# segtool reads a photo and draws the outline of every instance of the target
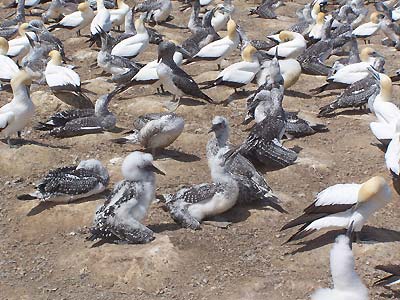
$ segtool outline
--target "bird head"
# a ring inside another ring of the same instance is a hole
[[[254,55],[257,51],[257,49],[253,46],[250,44],[248,44],[245,48],[242,53],[242,57],[243,61],[250,62],[254,61],[253,60]]]
[[[32,79],[29,73],[24,70],[19,70],[21,71],[17,72],[11,80],[11,85],[13,88],[18,86],[23,85],[27,86],[31,85],[32,81]]]
[[[212,125],[209,131],[207,132],[209,133],[213,132],[217,133],[219,131],[224,130],[228,128],[229,124],[226,118],[221,116],[215,116],[212,121]]]
[[[89,9],[90,7],[89,3],[87,2],[83,2],[79,4],[78,7],[77,7],[80,12],[83,12]]]
[[[50,62],[54,65],[60,66],[62,62],[62,57],[59,51],[55,50],[51,50],[48,55],[50,58]]]
[[[375,176],[370,179],[361,185],[361,187],[358,193],[358,203],[368,202],[371,199],[378,195],[380,192],[389,187],[385,180],[382,176]]]
[[[371,22],[377,24],[383,19],[384,19],[385,16],[381,13],[377,12],[373,12],[370,17]]]
[[[152,154],[135,151],[127,156],[124,160],[121,167],[122,173],[125,179],[135,181],[141,180],[146,178],[149,174],[156,173],[163,175],[165,175],[165,173],[156,167],[153,163],[153,158]]]
[[[163,58],[168,59],[166,58],[172,59],[174,54],[176,50],[176,45],[172,42],[168,41],[164,41],[160,43],[158,47],[158,62],[160,62]]]
[[[288,31],[281,31],[279,34],[279,38],[280,42],[285,43],[283,42],[287,42],[293,40],[294,37],[293,36],[292,32]]]

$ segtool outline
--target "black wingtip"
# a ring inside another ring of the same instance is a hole
[[[23,195],[18,195],[17,198],[18,200],[25,201],[34,200],[38,198],[29,194],[21,194]]]
[[[124,144],[128,144],[127,143],[128,140],[125,138],[118,138],[116,139],[111,139],[110,141],[117,144],[122,144],[120,145]]]

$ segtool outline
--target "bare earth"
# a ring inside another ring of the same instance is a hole
[[[361,182],[375,175],[382,175],[391,180],[384,164],[384,153],[377,147],[368,126],[373,116],[354,111],[327,119],[317,120],[328,125],[330,132],[285,142],[288,147],[301,147],[298,163],[285,169],[267,173],[266,178],[290,214],[284,215],[272,210],[258,207],[236,207],[222,217],[234,223],[226,229],[205,225],[197,232],[179,228],[159,204],[154,204],[145,223],[156,232],[156,240],[148,245],[117,245],[107,244],[91,249],[92,243],[85,241],[96,207],[103,202],[104,195],[68,205],[41,205],[37,201],[21,202],[16,200],[16,195],[29,192],[49,169],[72,164],[87,158],[97,158],[107,166],[111,175],[110,189],[121,177],[119,170],[122,158],[140,146],[111,144],[110,139],[119,137],[121,133],[108,133],[60,140],[44,136],[32,130],[31,125],[66,107],[43,86],[33,86],[32,96],[37,108],[37,114],[25,133],[26,144],[18,149],[9,149],[5,143],[0,143],[0,266],[0,299],[181,299],[244,299],[253,300],[308,299],[311,292],[317,288],[330,286],[329,258],[330,244],[338,232],[314,234],[304,245],[281,245],[293,232],[280,233],[279,228],[296,215],[313,200],[316,193],[329,186],[338,183]],[[157,162],[168,175],[157,178],[157,193],[176,191],[183,185],[210,181],[205,151],[210,123],[214,115],[223,115],[229,119],[232,129],[232,142],[240,143],[247,134],[241,124],[245,103],[242,97],[228,106],[202,105],[196,101],[186,101],[177,111],[186,118],[185,131]],[[400,263],[399,241],[400,213],[397,193],[392,203],[370,220],[367,228],[380,242],[374,244],[354,245],[357,271],[370,289],[371,299],[399,299],[400,291],[372,287],[372,283],[383,274],[373,269],[376,264]],[[118,116],[118,126],[123,130],[131,128],[134,118],[144,113],[163,111],[162,103],[171,97],[154,95],[153,87],[137,87],[124,93],[112,101],[110,109]],[[72,58],[83,81],[92,80],[85,87],[99,94],[105,93],[114,87],[103,77],[94,80],[102,71],[89,66],[95,62],[97,52],[88,49],[84,36],[77,39],[73,33],[62,30],[55,33],[65,42],[67,56]],[[296,22],[295,12],[305,1],[290,2],[284,7],[278,9],[278,20],[266,20],[247,16],[247,10],[254,4],[236,0],[236,21],[245,28],[250,38],[261,38],[279,29],[283,29]],[[314,118],[319,107],[332,101],[336,96],[312,97],[308,90],[324,83],[324,78],[302,75],[299,81],[289,90],[284,102],[286,108]],[[184,68],[199,82],[216,77],[216,65],[208,63],[197,63]],[[399,66],[397,51],[380,46],[381,35],[372,39],[372,46],[386,56],[386,72],[392,75]],[[187,30],[161,26],[156,26],[169,39],[182,40],[189,35]],[[225,100],[233,91],[228,88],[218,87],[206,92],[217,101]],[[177,13],[178,2],[173,2],[175,18],[172,25],[185,26],[190,12]],[[152,44],[149,50],[137,59],[143,63],[156,58],[156,46]],[[10,94],[0,93],[0,106],[10,100]],[[240,61],[238,51],[226,64]],[[1,17],[10,12],[2,10]],[[394,96],[400,91],[396,86]]]

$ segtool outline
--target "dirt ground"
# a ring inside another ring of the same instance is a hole
[[[329,126],[329,132],[284,142],[287,147],[297,146],[302,149],[296,165],[264,175],[290,214],[281,214],[273,210],[252,206],[235,208],[223,215],[224,219],[234,223],[226,229],[203,225],[201,230],[195,232],[179,228],[158,203],[153,205],[145,222],[156,234],[156,240],[146,245],[119,245],[107,244],[91,249],[92,243],[85,241],[96,207],[104,201],[104,195],[67,205],[43,205],[35,201],[19,202],[15,195],[29,192],[49,169],[72,164],[87,158],[98,158],[108,167],[111,177],[110,190],[120,178],[120,161],[129,153],[141,147],[132,145],[118,145],[111,143],[110,139],[119,137],[122,133],[109,133],[64,139],[50,138],[31,129],[34,124],[66,106],[50,94],[46,86],[32,86],[32,97],[36,105],[36,115],[24,134],[27,143],[18,149],[9,149],[5,142],[0,145],[0,299],[138,299],[142,300],[165,299],[216,299],[249,300],[308,299],[314,289],[331,286],[329,266],[329,253],[332,241],[338,232],[317,232],[301,245],[281,245],[293,232],[279,232],[280,228],[313,200],[316,193],[329,186],[338,183],[362,182],[375,175],[382,175],[391,180],[384,164],[384,153],[377,147],[368,126],[374,116],[358,111],[351,111],[331,118],[317,120]],[[157,177],[157,193],[176,191],[183,185],[210,181],[205,151],[211,119],[218,114],[228,118],[232,127],[231,142],[240,143],[247,134],[241,124],[245,103],[243,97],[226,107],[219,105],[201,105],[197,102],[187,101],[176,111],[186,119],[185,131],[157,162],[168,175]],[[392,202],[372,218],[365,229],[374,235],[379,242],[373,244],[353,245],[357,272],[370,290],[371,299],[400,299],[400,289],[389,290],[371,285],[383,274],[373,268],[377,264],[400,263],[399,240],[400,214],[398,197],[396,193]],[[155,88],[139,86],[128,91],[111,101],[110,109],[116,114],[121,131],[131,128],[134,118],[144,113],[163,111],[162,105],[170,96],[154,96]],[[102,70],[89,66],[95,62],[97,52],[88,48],[84,37],[76,38],[73,32],[61,30],[55,32],[65,43],[66,53],[73,61],[83,81],[88,81],[86,88],[100,95],[112,89],[113,85],[98,77]],[[277,10],[279,16],[277,20],[266,20],[247,15],[248,8],[254,6],[253,2],[234,1],[236,12],[234,18],[247,32],[250,38],[263,38],[268,34],[296,23],[295,11],[307,1],[294,1]],[[287,93],[284,102],[286,108],[315,119],[318,109],[334,99],[335,95],[316,97],[310,96],[309,89],[324,84],[324,78],[302,75],[300,79]],[[181,41],[190,34],[187,30],[175,28],[186,25],[190,12],[178,13],[179,3],[174,1],[174,19],[169,27],[159,26],[155,27],[168,38]],[[371,46],[385,55],[387,73],[392,74],[399,68],[397,51],[380,46],[381,35],[371,39]],[[199,82],[216,77],[216,65],[209,63],[195,63],[184,68]],[[223,101],[233,92],[230,88],[218,87],[206,92],[217,101]],[[146,62],[156,58],[156,46],[152,44],[148,51],[139,57],[137,61]],[[0,106],[10,100],[10,94],[0,92]],[[241,60],[238,51],[228,59],[228,64]],[[10,10],[2,10],[0,16],[6,15]],[[396,86],[394,94],[396,99],[399,90]]]

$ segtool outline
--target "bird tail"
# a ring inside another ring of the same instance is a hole
[[[47,27],[47,30],[51,32],[52,31],[58,28],[62,28],[65,26],[63,26],[58,23],[54,24],[53,24]]]
[[[322,124],[314,124],[310,126],[312,127],[311,128],[316,132],[325,132],[329,131],[328,127],[326,125]]]
[[[17,198],[19,200],[23,201],[27,201],[34,200],[39,198],[39,194],[38,192],[34,192],[34,193],[18,195]]]
[[[214,103],[214,100],[207,95],[202,92],[201,91],[201,96],[200,98],[208,102],[209,103]]]
[[[100,34],[98,33],[95,34],[90,36],[90,38],[85,42],[89,43],[89,47],[92,47],[96,42],[96,45],[100,46],[101,45],[101,41]]]
[[[310,90],[310,92],[314,93],[315,94],[319,94],[325,91],[329,85],[329,83],[327,83],[321,86]]]
[[[339,108],[338,101],[335,101],[325,106],[321,107],[319,113],[318,112],[318,117],[324,117],[331,113],[338,108]]]
[[[39,122],[38,125],[37,125],[33,127],[35,130],[42,131],[48,131],[54,129],[55,127],[54,125],[41,122]]]
[[[271,193],[271,191],[268,191],[267,193],[263,195],[262,200],[266,200],[268,205],[274,209],[281,213],[288,213],[279,203],[280,201],[276,196]]]
[[[139,131],[135,130],[134,130],[124,133],[126,134],[130,134],[126,136],[121,138],[113,139],[111,141],[118,144],[125,144],[129,143],[131,144],[135,144],[139,143]]]
[[[249,10],[249,14],[247,15],[251,15],[256,14],[256,9],[252,8]]]
[[[267,142],[268,143],[262,143],[264,144],[261,150],[262,152],[262,156],[264,156],[271,160],[273,162],[277,164],[282,167],[286,167],[293,164],[297,159],[297,153],[294,151],[287,148],[286,148],[275,139],[275,140]]]

